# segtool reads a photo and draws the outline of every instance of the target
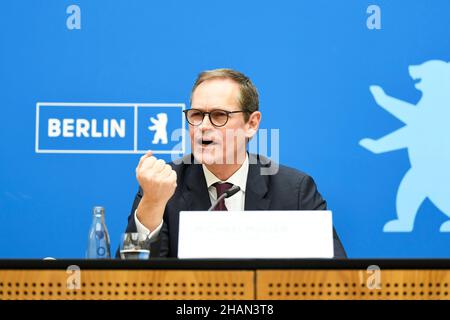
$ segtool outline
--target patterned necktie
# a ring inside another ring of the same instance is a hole
[[[214,184],[215,189],[216,187],[217,195],[217,199],[226,191],[230,189],[233,185],[234,184],[228,183],[218,183],[218,182]],[[227,211],[227,209],[225,205],[225,199],[222,199],[217,205],[214,210],[215,211]]]

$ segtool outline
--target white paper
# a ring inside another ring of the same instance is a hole
[[[254,258],[258,259],[273,258],[333,258],[333,236],[332,215],[331,211],[197,211],[180,211],[179,231],[178,258]]]

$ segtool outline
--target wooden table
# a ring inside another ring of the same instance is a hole
[[[73,299],[77,300],[96,299],[133,299],[140,300],[159,299],[220,300],[237,299],[241,300],[304,299],[450,299],[450,260],[256,260],[194,260],[157,259],[146,261],[98,260],[61,260],[57,261],[39,260],[0,260],[0,300],[19,299]]]

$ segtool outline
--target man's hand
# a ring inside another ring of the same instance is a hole
[[[177,185],[177,179],[176,172],[172,169],[170,165],[166,164],[164,160],[155,158],[150,151],[141,157],[138,165],[136,169],[136,177],[143,191],[143,196],[137,210],[138,220],[152,232],[161,222],[163,217],[165,206],[174,193]]]

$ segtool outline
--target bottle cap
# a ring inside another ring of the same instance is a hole
[[[100,206],[95,206],[93,210],[93,213],[96,215],[103,215],[104,213],[104,208]]]

